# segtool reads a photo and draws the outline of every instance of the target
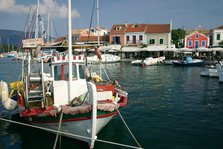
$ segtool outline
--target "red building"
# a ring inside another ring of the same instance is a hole
[[[193,48],[191,49],[196,48],[203,47],[207,48],[209,45],[209,36],[208,38],[205,34],[201,33],[198,33],[200,32],[196,31],[194,32],[193,32],[185,37],[184,43],[186,48]]]

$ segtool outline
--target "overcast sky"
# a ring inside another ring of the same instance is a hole
[[[170,23],[171,19],[173,24],[173,28],[178,28],[193,29],[200,25],[206,29],[211,29],[223,25],[223,0],[99,0],[100,20],[100,26],[110,29],[113,24],[136,23],[166,24]],[[0,29],[5,29],[18,30],[23,31],[24,29],[27,17],[30,11],[30,9],[34,10],[36,6],[37,0],[0,0]],[[44,18],[45,29],[47,22],[47,12],[52,14],[56,31],[60,35],[66,34],[67,28],[67,21],[66,17],[67,11],[67,0],[40,0],[40,15]],[[72,10],[73,16],[72,23],[73,29],[78,28],[87,28],[89,27],[93,4],[93,0],[72,0]],[[93,22],[93,26],[97,25],[96,24],[96,19],[94,16]],[[96,16],[96,13],[93,14]]]

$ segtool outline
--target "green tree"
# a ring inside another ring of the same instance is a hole
[[[172,32],[172,43],[175,44],[176,47],[179,48],[183,47],[182,39],[184,39],[185,35],[185,30],[179,28],[177,29],[173,29]]]

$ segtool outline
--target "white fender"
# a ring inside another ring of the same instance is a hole
[[[97,123],[97,90],[95,84],[94,84],[90,82],[87,83],[87,84],[89,95],[89,101],[92,106],[92,120],[91,135],[91,142],[89,142],[90,148],[94,148],[94,145],[95,141],[97,138],[96,133],[97,135],[97,129],[96,131]]]
[[[1,81],[0,84],[0,98],[2,101],[2,105],[3,105],[5,109],[10,110],[14,110],[17,106],[17,102],[8,97],[9,96],[8,91],[8,86],[6,82]]]

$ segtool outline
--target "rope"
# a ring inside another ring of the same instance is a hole
[[[0,118],[0,120],[8,122],[17,124],[30,127],[39,129],[55,133],[59,133],[65,135],[71,136],[73,137],[77,137],[79,138],[91,140],[91,138],[89,137],[87,137],[79,135],[69,133],[60,131],[56,131],[52,129],[46,128],[41,127],[37,126],[24,123],[11,120],[3,118]],[[104,140],[97,139],[96,141],[109,144],[120,146],[130,148],[137,149],[141,149],[138,147],[129,145],[123,144],[118,143]]]
[[[92,14],[91,15],[89,29],[87,39],[87,43],[88,43],[90,39],[90,35],[92,24],[93,17],[94,13],[95,4],[95,0],[94,0],[92,10]]]
[[[116,109],[119,115],[126,127],[133,138],[137,144],[140,148],[141,149],[143,148],[141,146],[133,134],[125,121],[117,107],[117,106],[116,104]]]
[[[59,123],[58,129],[56,137],[54,144],[54,145],[53,149],[57,149],[56,148],[58,137],[60,133],[61,126],[62,122],[63,112],[61,112]]]

